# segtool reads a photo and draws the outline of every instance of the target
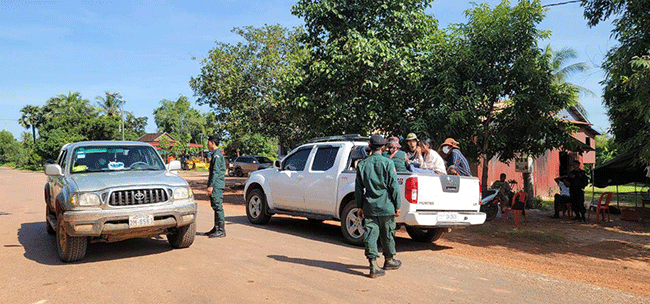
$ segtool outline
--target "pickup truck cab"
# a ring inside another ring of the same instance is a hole
[[[245,185],[244,193],[248,220],[255,224],[266,224],[273,214],[285,214],[305,217],[311,220],[340,220],[342,233],[347,242],[357,245],[363,244],[363,219],[356,215],[357,208],[354,196],[357,163],[369,155],[368,138],[356,136],[338,136],[315,139],[293,150],[281,162],[277,161],[273,168],[253,172]],[[479,180],[475,177],[407,172],[409,173],[397,173],[401,197],[401,214],[396,220],[398,225],[403,225],[413,240],[432,243],[453,227],[476,225],[484,223],[486,214],[479,212],[480,191]]]
[[[196,231],[195,223],[197,208],[190,188],[186,181],[171,171],[180,169],[180,162],[174,161],[166,167],[161,157],[151,145],[141,142],[117,141],[93,141],[67,144],[62,147],[55,164],[45,165],[45,172],[48,178],[44,191],[46,207],[46,227],[49,234],[56,234],[58,254],[61,260],[68,262],[82,259],[85,255],[88,242],[114,242],[135,237],[150,237],[165,234],[171,246],[175,248],[189,247],[193,242]]]

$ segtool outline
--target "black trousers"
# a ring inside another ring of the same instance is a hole
[[[577,213],[575,214],[579,214],[583,217],[586,213],[586,209],[584,203],[584,190],[582,189],[570,189],[570,195],[572,203],[572,209]]]
[[[554,204],[555,214],[559,216],[559,212],[565,209],[565,204],[569,203],[573,204],[572,203],[570,196],[569,197],[563,196],[559,194],[555,194]]]

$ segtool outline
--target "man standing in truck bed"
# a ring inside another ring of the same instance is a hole
[[[396,224],[395,218],[400,214],[400,201],[399,187],[393,163],[390,159],[382,156],[382,149],[386,142],[382,136],[372,135],[370,141],[371,155],[359,163],[355,183],[355,197],[359,216],[365,216],[364,233],[365,254],[370,264],[370,277],[374,278],[384,275],[386,270],[398,269],[402,264],[399,260],[394,259],[396,252],[394,239]],[[379,256],[377,242],[380,237],[385,261],[383,269],[379,268],[376,260]]]

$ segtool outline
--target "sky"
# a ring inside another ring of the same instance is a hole
[[[231,32],[231,28],[252,25],[279,24],[286,27],[299,26],[304,22],[291,14],[291,7],[297,2],[284,0],[138,1],[115,1],[89,0],[67,1],[45,0],[0,0],[0,129],[12,132],[17,139],[26,129],[19,125],[20,109],[27,104],[41,106],[51,97],[73,91],[94,103],[97,96],[104,96],[105,91],[120,92],[125,101],[124,110],[149,118],[146,132],[157,132],[152,111],[159,106],[162,99],[175,100],[182,95],[187,96],[202,113],[211,110],[206,106],[198,106],[188,81],[200,73],[200,59],[205,58],[216,42],[235,43],[240,41],[239,37]],[[538,28],[552,31],[552,38],[540,42],[540,48],[550,44],[553,49],[572,48],[579,54],[575,62],[584,62],[591,68],[588,72],[570,77],[568,81],[592,90],[597,96],[581,96],[580,101],[587,109],[587,117],[598,132],[606,132],[610,125],[601,99],[604,74],[600,67],[606,52],[617,43],[611,36],[612,24],[608,21],[592,28],[588,27],[583,17],[583,9],[577,4],[548,7],[547,16]],[[470,1],[438,0],[426,11],[438,19],[440,28],[445,28],[448,24],[467,22],[463,12],[473,6]],[[472,1],[494,6],[501,1]],[[542,4],[559,3],[565,0],[542,0]]]

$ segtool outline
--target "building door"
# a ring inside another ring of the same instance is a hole
[[[560,176],[564,176],[568,175],[569,165],[569,158],[570,160],[569,153],[568,153],[564,151],[560,151],[559,154],[559,164],[560,162],[559,174]]]

